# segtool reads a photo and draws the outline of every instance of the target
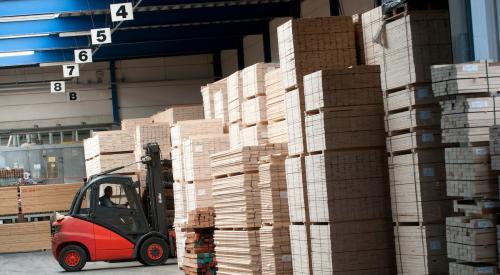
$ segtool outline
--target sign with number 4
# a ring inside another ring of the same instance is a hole
[[[110,28],[103,28],[101,29],[91,29],[91,37],[92,43],[93,45],[104,44],[108,44],[112,42],[111,39],[111,32]]]
[[[121,3],[119,4],[111,4],[110,6],[112,21],[114,22],[121,21],[132,20],[134,19],[133,12],[133,8],[132,3]]]
[[[63,71],[64,77],[68,78],[72,77],[76,77],[80,76],[79,71],[79,65],[77,64],[71,64],[69,65],[63,65]]]
[[[63,81],[52,81],[51,83],[50,81],[51,89],[51,93],[65,93],[65,82]]]
[[[79,50],[74,50],[75,62],[75,63],[79,64],[86,63],[91,63],[92,61],[92,50],[90,49],[83,49]]]

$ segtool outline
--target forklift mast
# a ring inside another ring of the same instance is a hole
[[[162,182],[161,173],[162,166],[161,163],[160,149],[157,143],[150,143],[145,146],[145,157],[143,157],[142,161],[147,167],[147,178],[146,183],[148,195],[148,206],[149,208],[147,212],[149,216],[148,219],[151,223],[151,230],[164,234],[168,234],[168,229],[165,216],[165,201],[163,191],[164,187]]]

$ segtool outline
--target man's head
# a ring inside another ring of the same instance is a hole
[[[111,197],[113,193],[112,187],[111,186],[107,186],[106,188],[105,186],[104,192],[105,196],[109,198],[111,198]]]

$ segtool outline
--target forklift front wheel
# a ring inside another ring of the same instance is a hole
[[[167,260],[169,255],[168,254],[168,247],[164,239],[153,237],[144,241],[141,246],[140,253],[140,262],[146,265],[152,266],[164,264]]]
[[[63,248],[59,254],[58,261],[61,267],[67,271],[71,272],[74,271],[79,271],[85,266],[87,259],[86,253],[83,248],[77,245],[68,245]]]

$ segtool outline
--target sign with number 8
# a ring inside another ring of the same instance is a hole
[[[64,93],[65,91],[65,82],[63,81],[51,81],[50,83],[51,89],[51,93]]]

